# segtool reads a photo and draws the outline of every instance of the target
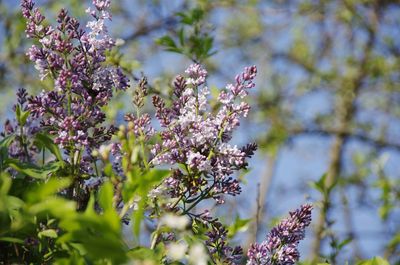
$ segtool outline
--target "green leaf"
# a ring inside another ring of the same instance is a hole
[[[132,249],[128,252],[129,257],[135,260],[151,260],[160,262],[161,256],[164,248],[163,244],[158,244],[155,250],[145,247],[136,247]]]
[[[389,248],[394,248],[398,245],[400,244],[400,232],[396,234],[390,241],[388,245]]]
[[[388,261],[378,256],[379,257],[375,257],[372,259],[368,260],[359,262],[359,263],[356,264],[359,265],[390,265]]]
[[[114,226],[114,220],[109,219],[111,211],[104,212],[100,214],[95,211],[95,200],[93,194],[84,213],[76,212],[70,216],[63,217],[59,224],[60,227],[65,233],[57,239],[57,243],[62,244],[73,242],[78,244],[80,253],[84,252],[86,257],[94,261],[99,261],[102,259],[106,259],[112,262],[108,264],[122,264],[126,259],[126,252],[127,248],[123,240],[119,218],[116,216],[118,226]],[[102,195],[105,198],[109,196],[107,184],[105,190],[102,191]]]
[[[198,22],[202,20],[204,16],[204,11],[202,9],[196,8],[192,10],[192,17],[195,22]]]
[[[159,170],[153,169],[148,172],[138,179],[139,183],[139,190],[140,195],[147,195],[148,191],[153,188],[153,186],[160,183],[165,177],[169,175],[170,171],[168,170]]]
[[[61,152],[59,148],[54,142],[52,138],[48,135],[43,133],[38,133],[37,135],[36,133],[35,141],[38,145],[46,148],[56,157],[58,161],[63,161],[63,158]]]
[[[26,123],[28,116],[29,118],[30,112],[31,111],[23,111],[25,112],[21,112],[21,116],[19,122],[20,122],[20,126],[24,126]]]
[[[121,226],[121,222],[119,216],[117,212],[113,206],[114,188],[111,182],[105,182],[100,188],[98,197],[99,203],[103,210],[103,216],[114,231],[119,231]]]
[[[4,148],[2,147],[8,148],[12,142],[15,138],[15,136],[16,135],[13,134],[9,135],[3,138],[0,142],[0,148]]]
[[[54,264],[57,265],[68,265],[72,264],[79,265],[84,265],[88,264],[85,260],[84,255],[76,253],[77,252],[71,252],[69,257],[67,258],[59,258],[55,257]],[[102,264],[104,263],[99,263]],[[70,245],[72,245],[71,243]],[[106,262],[105,264],[107,264]]]
[[[15,111],[17,120],[19,124],[20,125],[21,125],[20,120],[21,113],[21,109],[19,104],[17,104],[16,107]]]
[[[323,174],[319,180],[317,181],[312,182],[311,181],[310,186],[313,188],[322,193],[324,193],[325,188],[325,184],[326,174]]]
[[[160,45],[164,46],[168,48],[177,48],[177,47],[174,41],[171,37],[166,35],[167,36],[164,36],[158,39],[157,40],[156,42]]]
[[[326,182],[327,176],[327,174],[324,174],[318,181],[312,182],[311,181],[310,186],[318,191],[322,194],[326,195],[330,193],[332,189],[336,186],[337,182],[332,183],[329,187]]]
[[[5,165],[12,167],[12,168],[20,173],[24,174],[33,178],[40,179],[45,179],[50,173],[54,173],[55,172],[62,167],[63,163],[64,162],[51,162],[47,164],[43,167],[39,167],[33,164],[29,163],[20,162],[19,160],[15,159],[6,159],[5,161]]]
[[[11,243],[24,244],[24,240],[18,238],[8,237],[0,237],[0,241],[10,242]]]
[[[130,256],[133,258],[142,260],[150,258],[154,255],[154,251],[146,247],[136,247],[130,250],[129,251]]]
[[[113,171],[112,164],[110,162],[106,162],[108,163],[104,166],[103,170],[106,176],[110,177],[113,175]]]
[[[4,195],[8,194],[9,191],[12,184],[12,180],[10,176],[8,174],[4,173],[0,173],[0,195]]]
[[[113,208],[112,203],[113,205],[113,196],[114,192],[113,191],[113,187],[111,183],[109,182],[105,182],[101,187],[99,193],[99,203],[103,210],[106,211]]]
[[[203,44],[203,50],[204,56],[207,56],[213,45],[213,38],[208,37],[204,39]]]
[[[28,210],[31,214],[36,215],[40,213],[50,213],[55,216],[53,217],[64,218],[71,218],[75,215],[76,211],[76,203],[72,201],[57,197],[53,196],[55,197],[49,197],[44,201],[39,201],[41,202],[35,204],[28,208]]]
[[[185,34],[184,30],[182,27],[178,32],[179,42],[181,46],[184,46]]]
[[[45,237],[53,238],[57,238],[58,236],[57,232],[53,229],[46,229],[48,230],[44,230],[38,233],[38,237],[40,238]]]
[[[337,249],[340,250],[347,245],[352,242],[352,238],[348,238],[344,240],[338,244]]]
[[[21,107],[18,103],[16,106],[16,116],[18,123],[20,126],[24,126],[26,123],[28,117],[30,113],[29,111],[23,111],[22,112]]]
[[[183,23],[181,24],[192,25],[194,22],[191,16],[186,14],[182,12],[178,12],[176,15],[181,17],[181,21],[179,22]]]
[[[241,217],[237,216],[233,224],[228,227],[228,237],[232,238],[234,236],[239,232],[247,230],[250,222],[251,222],[252,219],[241,219],[239,218]]]
[[[15,138],[15,136],[14,134],[4,137],[0,142],[0,172],[1,172],[5,169],[6,165],[5,166],[5,161],[8,157],[8,148]]]
[[[71,179],[67,178],[51,178],[45,183],[43,183],[36,188],[28,192],[26,196],[28,202],[33,203],[44,201],[50,196],[51,196],[70,186],[71,184]]]
[[[146,205],[148,192],[157,184],[158,184],[171,172],[168,170],[158,170],[154,169],[149,171],[143,175],[135,178],[137,184],[133,183],[137,188],[138,195],[140,196],[140,200],[138,203],[138,209],[132,213],[134,223],[133,224],[133,230],[135,235],[139,237],[140,230],[140,226],[141,222],[144,217],[144,209]]]
[[[19,198],[14,196],[7,196],[7,208],[11,211],[17,211],[24,206],[25,202]]]
[[[144,210],[146,203],[146,197],[142,197],[138,203],[138,208],[132,212],[133,227],[133,232],[136,237],[139,237],[140,234],[141,222],[143,220],[144,216]]]
[[[190,11],[188,14],[186,14],[182,12],[176,13],[178,14],[176,15],[181,17],[181,23],[188,25],[193,25],[198,22],[202,20],[204,16],[204,12],[203,10],[198,8],[195,8],[191,10]]]

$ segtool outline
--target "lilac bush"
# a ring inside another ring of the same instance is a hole
[[[231,246],[227,227],[206,208],[195,207],[224,204],[226,196],[235,196],[241,193],[241,185],[235,174],[248,167],[248,159],[254,155],[257,146],[254,142],[241,147],[232,144],[232,137],[242,118],[246,118],[251,108],[244,100],[254,86],[257,70],[255,66],[247,67],[220,91],[216,99],[211,98],[207,82],[208,71],[199,63],[191,64],[182,75],[178,75],[173,82],[173,95],[168,100],[158,95],[151,95],[156,114],[142,112],[149,92],[147,80],[144,76],[135,88],[132,101],[137,112],[124,115],[126,123],[117,127],[107,124],[104,109],[109,103],[115,90],[127,90],[131,83],[122,70],[106,61],[107,54],[116,43],[108,34],[105,22],[111,18],[109,0],[93,0],[93,7],[86,10],[92,20],[86,24],[87,31],[64,9],[59,12],[56,27],[49,26],[44,17],[32,0],[22,0],[22,13],[26,20],[26,35],[36,41],[26,54],[34,63],[41,80],[51,80],[55,88],[30,97],[24,89],[17,91],[18,103],[15,107],[17,123],[6,121],[1,148],[6,148],[8,158],[1,160],[1,170],[12,175],[11,180],[22,179],[39,187],[38,193],[46,203],[35,205],[39,202],[28,195],[24,214],[37,221],[40,232],[29,237],[29,242],[36,242],[29,253],[37,253],[36,260],[29,254],[23,261],[33,260],[39,262],[55,261],[66,256],[68,262],[109,260],[117,264],[132,260],[151,260],[168,264],[178,261],[188,264],[242,264],[248,258],[247,264],[293,264],[299,259],[298,244],[304,237],[306,228],[311,222],[311,205],[303,205],[271,231],[264,243],[251,245],[246,258],[240,246]],[[136,239],[140,239],[143,219],[153,225],[150,246],[137,245],[133,248],[124,243],[122,223],[132,225]],[[45,160],[46,149],[54,156]],[[155,119],[159,124],[159,130],[152,126]],[[68,209],[68,215],[57,208]],[[212,99],[217,104],[212,108],[210,103]],[[39,164],[40,152],[44,155]]]

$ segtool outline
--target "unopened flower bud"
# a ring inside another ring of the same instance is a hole
[[[103,160],[108,160],[109,156],[112,146],[110,145],[101,145],[98,151],[100,155]]]
[[[134,128],[134,124],[131,120],[128,124],[128,130],[133,130]]]
[[[97,150],[93,150],[91,154],[93,157],[98,157],[99,156],[99,152]]]

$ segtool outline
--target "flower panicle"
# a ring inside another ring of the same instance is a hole
[[[219,99],[222,104],[220,108],[216,113],[212,113],[208,104],[209,90],[206,85],[207,71],[201,64],[192,64],[185,71],[186,77],[178,75],[173,83],[175,98],[170,107],[166,107],[166,103],[159,95],[153,96],[153,104],[156,109],[156,116],[163,129],[160,133],[162,144],[153,146],[151,165],[165,164],[174,165],[183,164],[188,169],[184,173],[179,169],[166,182],[171,187],[171,193],[178,197],[189,190],[190,196],[215,199],[219,203],[224,203],[223,195],[236,195],[240,193],[241,189],[238,181],[230,176],[235,172],[247,167],[246,159],[251,157],[256,149],[256,144],[251,144],[242,148],[229,144],[233,132],[240,124],[239,119],[246,116],[250,107],[239,97],[232,90],[226,89],[221,92]],[[256,66],[245,68],[244,72],[236,76],[236,86],[240,89],[246,91],[254,86],[253,80],[257,74]],[[230,102],[225,102],[221,99],[226,94]],[[181,187],[177,191],[175,187]]]
[[[29,38],[37,39],[40,43],[31,46],[26,53],[29,59],[34,62],[41,80],[49,78],[54,81],[54,90],[44,91],[38,95],[27,97],[27,108],[40,127],[55,136],[54,141],[69,154],[83,151],[83,161],[93,160],[90,154],[111,138],[116,130],[111,126],[101,126],[106,117],[102,107],[108,104],[115,90],[126,90],[129,86],[129,80],[120,68],[106,63],[106,53],[114,46],[115,41],[109,36],[105,21],[112,18],[108,11],[111,0],[92,0],[93,7],[86,10],[92,17],[84,29],[77,19],[69,15],[67,10],[61,9],[57,16],[57,23],[56,27],[48,26],[45,22],[45,18],[32,0],[21,0],[21,12],[26,21],[26,32]],[[91,170],[86,164],[84,168]]]
[[[247,265],[290,265],[294,264],[299,260],[300,256],[299,252],[297,248],[300,241],[304,239],[305,235],[305,229],[310,225],[311,221],[312,205],[308,204],[304,204],[298,209],[289,213],[289,217],[283,220],[269,232],[266,240],[259,244],[257,243],[252,244],[247,253],[248,259]]]

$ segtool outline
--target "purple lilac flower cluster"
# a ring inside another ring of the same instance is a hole
[[[243,253],[243,249],[239,246],[231,247],[227,242],[227,235],[228,231],[218,220],[214,220],[211,225],[211,230],[206,233],[207,239],[205,243],[211,255],[218,254],[220,261],[224,264],[236,264],[242,259]]]
[[[302,206],[295,211],[291,212],[289,217],[283,220],[275,227],[271,230],[267,237],[267,239],[260,244],[253,243],[247,253],[248,259],[247,265],[288,265],[295,264],[299,259],[300,255],[297,248],[300,240],[304,239],[305,235],[305,228],[311,224],[311,218],[312,206],[308,204]]]
[[[219,203],[224,203],[223,194],[237,195],[241,191],[238,181],[230,176],[234,172],[247,167],[246,158],[251,157],[256,149],[256,144],[251,144],[242,148],[228,144],[234,130],[238,127],[240,117],[246,117],[250,108],[248,104],[240,100],[248,94],[248,90],[254,87],[253,80],[256,76],[257,70],[255,66],[245,68],[244,72],[236,76],[235,84],[229,84],[219,95],[218,99],[221,107],[214,115],[211,111],[207,99],[210,90],[205,85],[207,72],[200,64],[193,64],[186,71],[187,77],[177,76],[174,82],[174,100],[171,107],[167,107],[163,99],[157,95],[153,97],[153,103],[156,108],[156,115],[163,129],[160,134],[163,143],[154,145],[152,152],[153,157],[151,161],[152,165],[164,164],[175,165],[181,164],[185,166],[185,170],[175,169],[172,175],[166,182],[172,196],[176,198],[183,198],[184,202],[195,203],[202,199],[213,198]]]
[[[21,4],[23,16],[27,19],[26,33],[28,37],[38,40],[40,44],[31,46],[27,54],[31,60],[35,63],[35,67],[39,72],[42,80],[48,77],[54,80],[55,90],[44,92],[37,96],[33,96],[28,99],[28,108],[35,119],[40,120],[41,129],[44,129],[55,136],[55,142],[67,152],[81,158],[81,169],[86,172],[90,171],[91,151],[110,139],[116,130],[113,126],[107,127],[101,125],[105,119],[105,114],[100,108],[107,105],[113,93],[113,88],[123,90],[127,89],[129,81],[120,68],[105,65],[105,53],[114,46],[114,40],[109,37],[105,23],[111,16],[107,10],[111,4],[109,0],[93,0],[94,8],[89,8],[85,11],[94,19],[87,23],[88,32],[82,29],[78,20],[70,16],[67,11],[63,9],[58,13],[57,20],[58,24],[56,28],[45,25],[45,18],[31,0],[23,0]]]

